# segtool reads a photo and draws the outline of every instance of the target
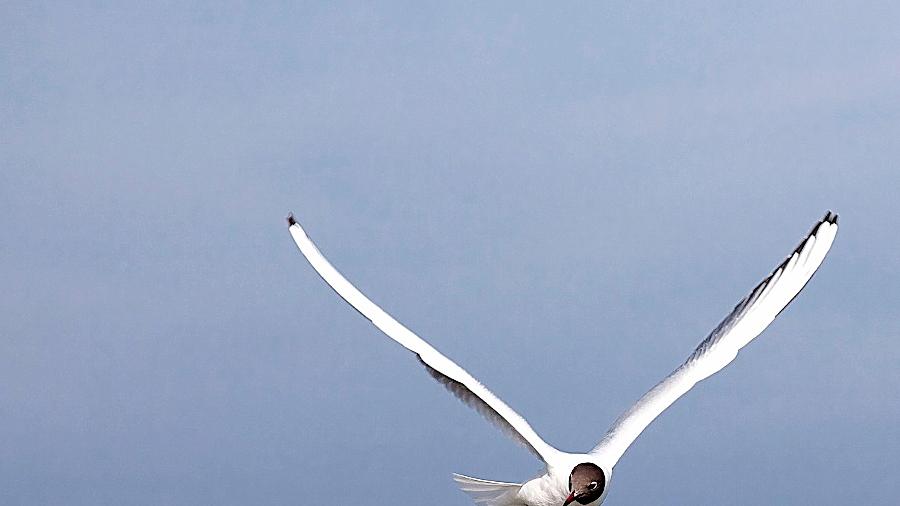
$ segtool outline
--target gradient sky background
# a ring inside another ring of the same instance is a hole
[[[695,388],[648,428],[617,467],[608,504],[894,504],[900,490],[900,269],[897,206],[900,183],[900,9],[896,2],[736,3],[590,3],[563,9],[535,5],[407,2],[378,7],[315,3],[158,3],[13,3],[0,5],[0,280],[0,503],[12,505],[471,504],[450,480],[450,472],[521,482],[540,470],[538,462],[433,382],[414,359],[339,300],[298,255],[282,220],[292,210],[332,261],[377,302],[470,371],[526,417],[549,442],[569,451],[590,449],[620,412],[682,361],[739,299],[781,260],[828,208],[840,212],[842,229],[824,268],[792,306],[726,370]]]

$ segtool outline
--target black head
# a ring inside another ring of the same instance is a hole
[[[570,494],[562,506],[567,506],[574,501],[582,505],[586,505],[600,498],[605,490],[606,482],[606,477],[604,471],[597,465],[590,463],[582,463],[574,467],[569,478],[569,488]]]

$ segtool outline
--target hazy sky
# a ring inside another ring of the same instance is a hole
[[[540,470],[539,462],[434,383],[412,356],[380,334],[322,283],[293,246],[282,218],[292,210],[336,266],[381,305],[479,378],[525,417],[550,443],[568,450],[588,450],[625,408],[684,359],[740,298],[781,260],[828,208],[840,212],[842,229],[821,271],[791,307],[726,370],[695,388],[652,424],[618,464],[607,505],[895,504],[900,488],[900,241],[897,234],[900,145],[900,9],[895,2],[735,3],[594,2],[563,9],[541,5],[407,2],[376,7],[330,3],[91,3],[10,2],[0,7],[0,503],[12,505],[471,504],[450,480],[450,472],[521,482]]]

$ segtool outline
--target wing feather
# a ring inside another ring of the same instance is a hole
[[[762,332],[802,290],[822,263],[832,244],[838,227],[836,214],[828,212],[783,262],[734,307],[732,311],[698,346],[683,364],[649,391],[630,408],[620,416],[591,453],[613,466],[631,444],[653,420],[698,382],[716,373],[734,360],[740,350]]]
[[[455,395],[545,462],[549,464],[560,452],[545,442],[522,417],[462,368],[442,354],[375,304],[341,275],[321,253],[292,215],[288,219],[290,233],[298,248],[321,277],[340,296],[386,335],[417,355],[429,374]]]

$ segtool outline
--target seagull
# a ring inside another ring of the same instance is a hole
[[[568,506],[573,503],[594,506],[601,504],[607,496],[614,467],[625,452],[646,427],[666,409],[699,382],[721,370],[735,359],[739,351],[763,331],[801,291],[822,263],[832,244],[838,228],[838,216],[829,211],[815,225],[801,243],[726,316],[679,367],[645,394],[617,419],[595,447],[586,453],[568,453],[551,446],[538,435],[528,422],[466,371],[372,302],[329,263],[291,213],[287,218],[290,233],[298,248],[317,272],[334,291],[385,334],[416,355],[428,373],[462,401],[477,411],[542,461],[545,466],[544,472],[523,484],[480,479],[457,474],[452,475],[460,488],[471,496],[475,503],[488,506]]]

